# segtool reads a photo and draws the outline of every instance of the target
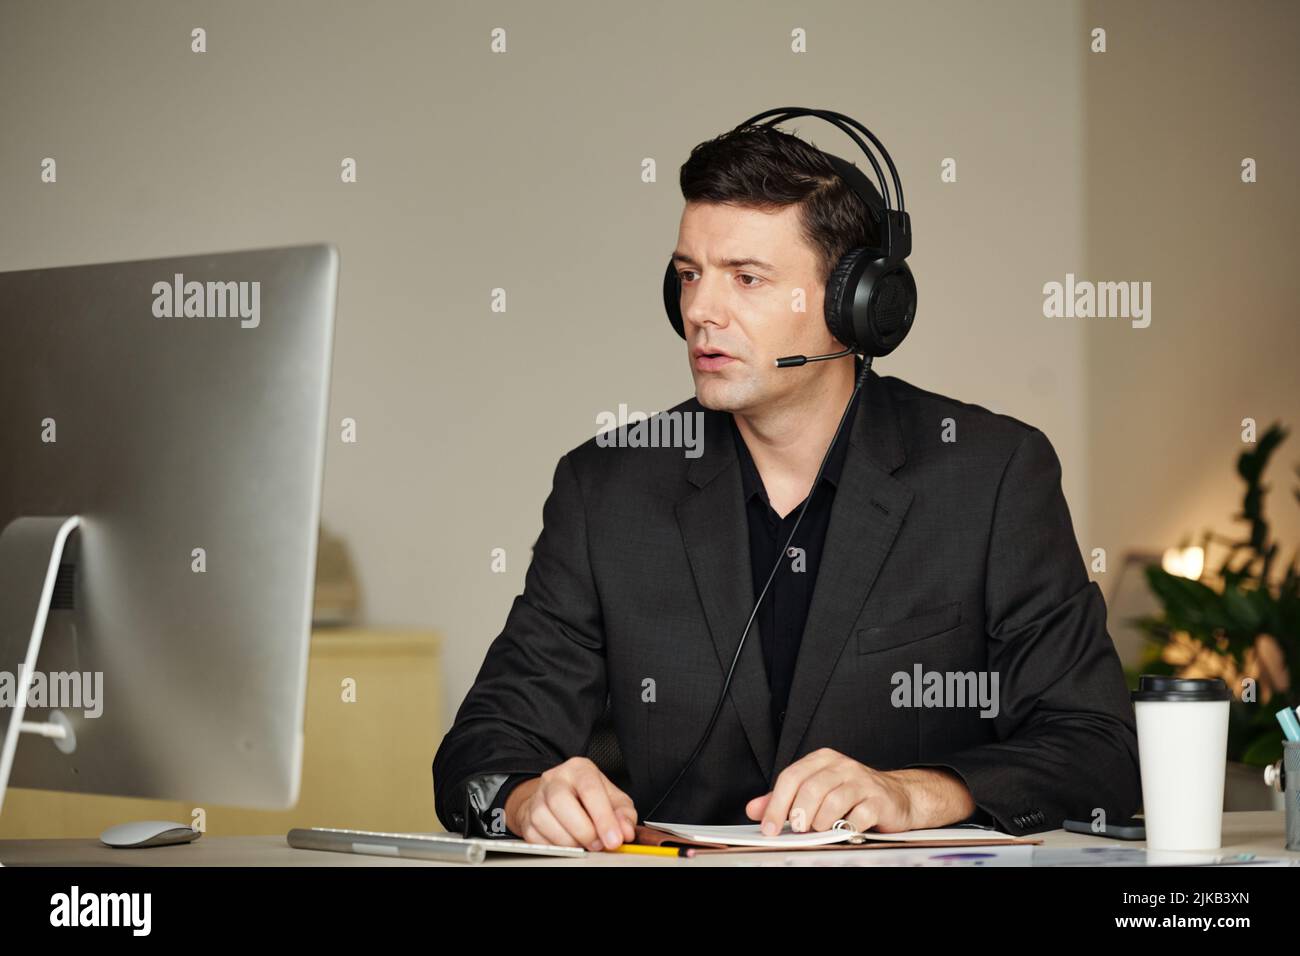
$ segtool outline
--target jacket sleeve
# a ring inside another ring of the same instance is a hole
[[[510,792],[520,783],[537,775],[524,774],[486,773],[472,775],[465,780],[466,806],[463,816],[464,822],[460,829],[461,835],[468,837],[522,839],[520,835],[509,830],[505,823],[505,805]]]
[[[585,510],[577,475],[568,454],[557,463],[552,488],[543,509],[543,530],[534,548],[523,591],[514,601],[501,633],[492,642],[476,678],[435,755],[432,767],[436,815],[448,830],[474,835],[484,814],[490,814],[508,774],[537,775],[573,756],[582,754],[606,701],[606,680],[602,615],[589,561]]]
[[[1141,802],[1133,710],[1119,658],[1107,630],[1105,602],[1098,586],[1087,577],[1062,489],[1060,463],[1051,443],[1040,430],[1032,429],[1011,455],[998,488],[986,565],[985,604],[989,668],[998,677],[999,711],[994,720],[996,740],[911,766],[945,767],[963,779],[980,810],[987,812],[1002,830],[1016,835],[1061,827],[1065,819],[1091,820],[1099,808],[1111,823],[1134,814]]]

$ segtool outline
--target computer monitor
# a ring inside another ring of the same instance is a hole
[[[6,786],[211,802],[262,809],[290,808],[297,800],[302,760],[307,670],[339,255],[331,245],[305,246],[0,273],[0,699],[0,800]]]

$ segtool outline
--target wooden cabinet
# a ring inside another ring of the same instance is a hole
[[[191,824],[196,806],[206,811],[205,832],[213,836],[283,834],[290,828],[316,826],[414,832],[442,830],[434,814],[431,764],[443,732],[439,637],[432,632],[371,630],[342,628],[315,630],[310,648],[304,759],[299,803],[289,811],[258,811],[209,805],[202,802],[149,800],[10,788],[0,815],[0,839],[98,836],[108,825],[136,820],[159,819]],[[355,702],[344,700],[344,681],[355,680]]]

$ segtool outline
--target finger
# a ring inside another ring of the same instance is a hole
[[[556,789],[552,794],[548,794],[547,807],[562,826],[572,837],[577,845],[594,850],[603,849],[603,844],[590,817],[584,808],[571,784]]]
[[[840,819],[847,819],[847,814],[862,800],[863,788],[854,781],[844,780],[822,797],[820,808],[812,820],[812,829],[818,831],[830,830]]]
[[[841,754],[828,748],[822,748],[807,755],[785,768],[778,777],[763,815],[762,824],[765,833],[775,834],[780,832],[791,812],[796,794],[807,779],[822,769],[843,759]]]
[[[790,829],[799,832],[810,830],[824,797],[847,779],[841,762],[836,760],[811,763],[810,772],[804,775],[786,812],[790,822]]]
[[[753,820],[761,820],[770,798],[770,793],[753,798],[746,804],[746,813],[749,818]]]
[[[530,824],[539,834],[542,842],[560,846],[581,846],[557,819],[545,802],[536,800],[530,810]]]
[[[630,810],[635,815],[635,805],[630,795],[621,790],[606,778],[602,777],[609,799],[616,812],[620,810]]]
[[[632,842],[635,838],[635,826],[637,822],[638,814],[631,797],[606,780],[606,788],[616,815],[622,824],[625,842]]]
[[[790,812],[790,807],[807,774],[814,773],[810,765],[804,761],[793,762],[781,772],[767,798],[767,805],[763,809],[763,816],[759,828],[766,834],[772,836],[780,833]]]
[[[854,829],[860,831],[866,831],[875,826],[878,821],[878,817],[875,809],[869,801],[862,801],[855,806],[845,818]]]
[[[841,770],[827,765],[804,778],[792,802],[788,813],[792,828],[797,832],[806,832],[813,828],[813,823],[820,811],[822,803],[827,795],[846,780]]]
[[[627,843],[634,842],[636,838],[636,830],[637,816],[634,808],[615,808],[615,815],[619,822],[623,836],[623,842]]]
[[[578,782],[575,789],[582,804],[595,829],[597,838],[603,841],[604,849],[614,849],[623,842],[623,831],[621,822],[615,815],[611,801],[603,782],[603,775],[597,771],[582,776]]]

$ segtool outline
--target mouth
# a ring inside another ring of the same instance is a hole
[[[698,346],[692,349],[693,366],[700,371],[707,372],[716,371],[737,360],[729,353],[724,350],[709,346]]]

